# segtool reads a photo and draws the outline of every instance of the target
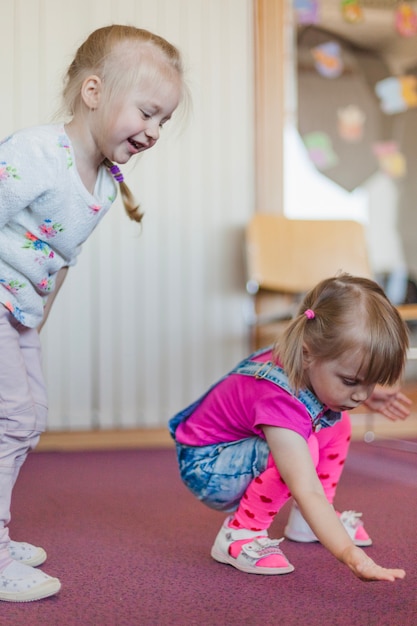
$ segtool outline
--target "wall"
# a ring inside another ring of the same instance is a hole
[[[119,201],[88,242],[76,267],[71,270],[42,336],[45,370],[50,392],[50,426],[51,430],[158,426],[166,424],[168,417],[199,394],[247,351],[246,332],[243,319],[244,277],[242,262],[242,229],[254,206],[253,121],[253,22],[251,0],[74,0],[70,3],[54,0],[0,0],[0,38],[4,52],[0,88],[0,137],[18,128],[49,121],[59,102],[61,78],[75,50],[92,29],[114,22],[131,23],[157,32],[179,46],[184,54],[194,106],[184,129],[173,121],[156,147],[123,172],[145,212],[142,232],[125,217]]]

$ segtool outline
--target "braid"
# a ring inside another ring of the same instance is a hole
[[[143,215],[139,210],[140,206],[137,203],[128,185],[125,183],[123,175],[118,166],[108,159],[106,157],[103,162],[104,166],[109,170],[113,177],[119,185],[122,199],[125,210],[130,219],[137,222],[141,222]]]

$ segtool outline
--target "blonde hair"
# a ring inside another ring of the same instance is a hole
[[[404,369],[409,342],[408,329],[397,311],[378,284],[371,280],[346,274],[341,275],[323,280],[305,296],[297,315],[288,326],[274,348],[274,357],[279,359],[289,378],[291,386],[297,391],[305,385],[305,376],[303,364],[303,348],[306,347],[313,358],[323,361],[337,359],[346,351],[358,350],[362,353],[361,375],[368,384],[392,385],[400,378]]]
[[[184,99],[187,93],[184,81],[182,60],[179,50],[163,38],[149,31],[127,25],[111,25],[94,30],[78,49],[65,77],[63,95],[63,112],[72,118],[81,100],[81,88],[84,81],[92,73],[102,78],[106,102],[110,103],[122,94],[127,92],[133,85],[149,79],[156,87],[161,83],[167,81],[178,82],[181,88],[180,99]],[[119,182],[121,195],[127,214],[132,220],[140,222],[143,216],[127,184],[123,181]],[[105,165],[110,169],[112,163],[106,160]]]

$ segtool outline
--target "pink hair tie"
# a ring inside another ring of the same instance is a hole
[[[311,309],[307,309],[304,313],[305,316],[310,320],[314,319],[315,317],[315,312]]]

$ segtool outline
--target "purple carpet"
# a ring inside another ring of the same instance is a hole
[[[354,442],[338,492],[337,508],[363,511],[367,529],[375,543],[367,552],[382,565],[406,568],[406,579],[392,583],[362,583],[318,544],[303,545],[285,541],[282,547],[296,568],[293,574],[271,577],[248,575],[212,560],[209,555],[212,542],[224,518],[223,514],[210,510],[194,499],[180,482],[173,449],[66,453],[36,453],[31,455],[24,466],[15,489],[12,511],[11,537],[42,545],[49,554],[43,570],[61,579],[62,589],[59,595],[42,601],[24,604],[0,603],[0,625],[5,626],[302,626],[417,626],[417,455]],[[281,511],[271,530],[271,536],[281,537],[288,509]]]

